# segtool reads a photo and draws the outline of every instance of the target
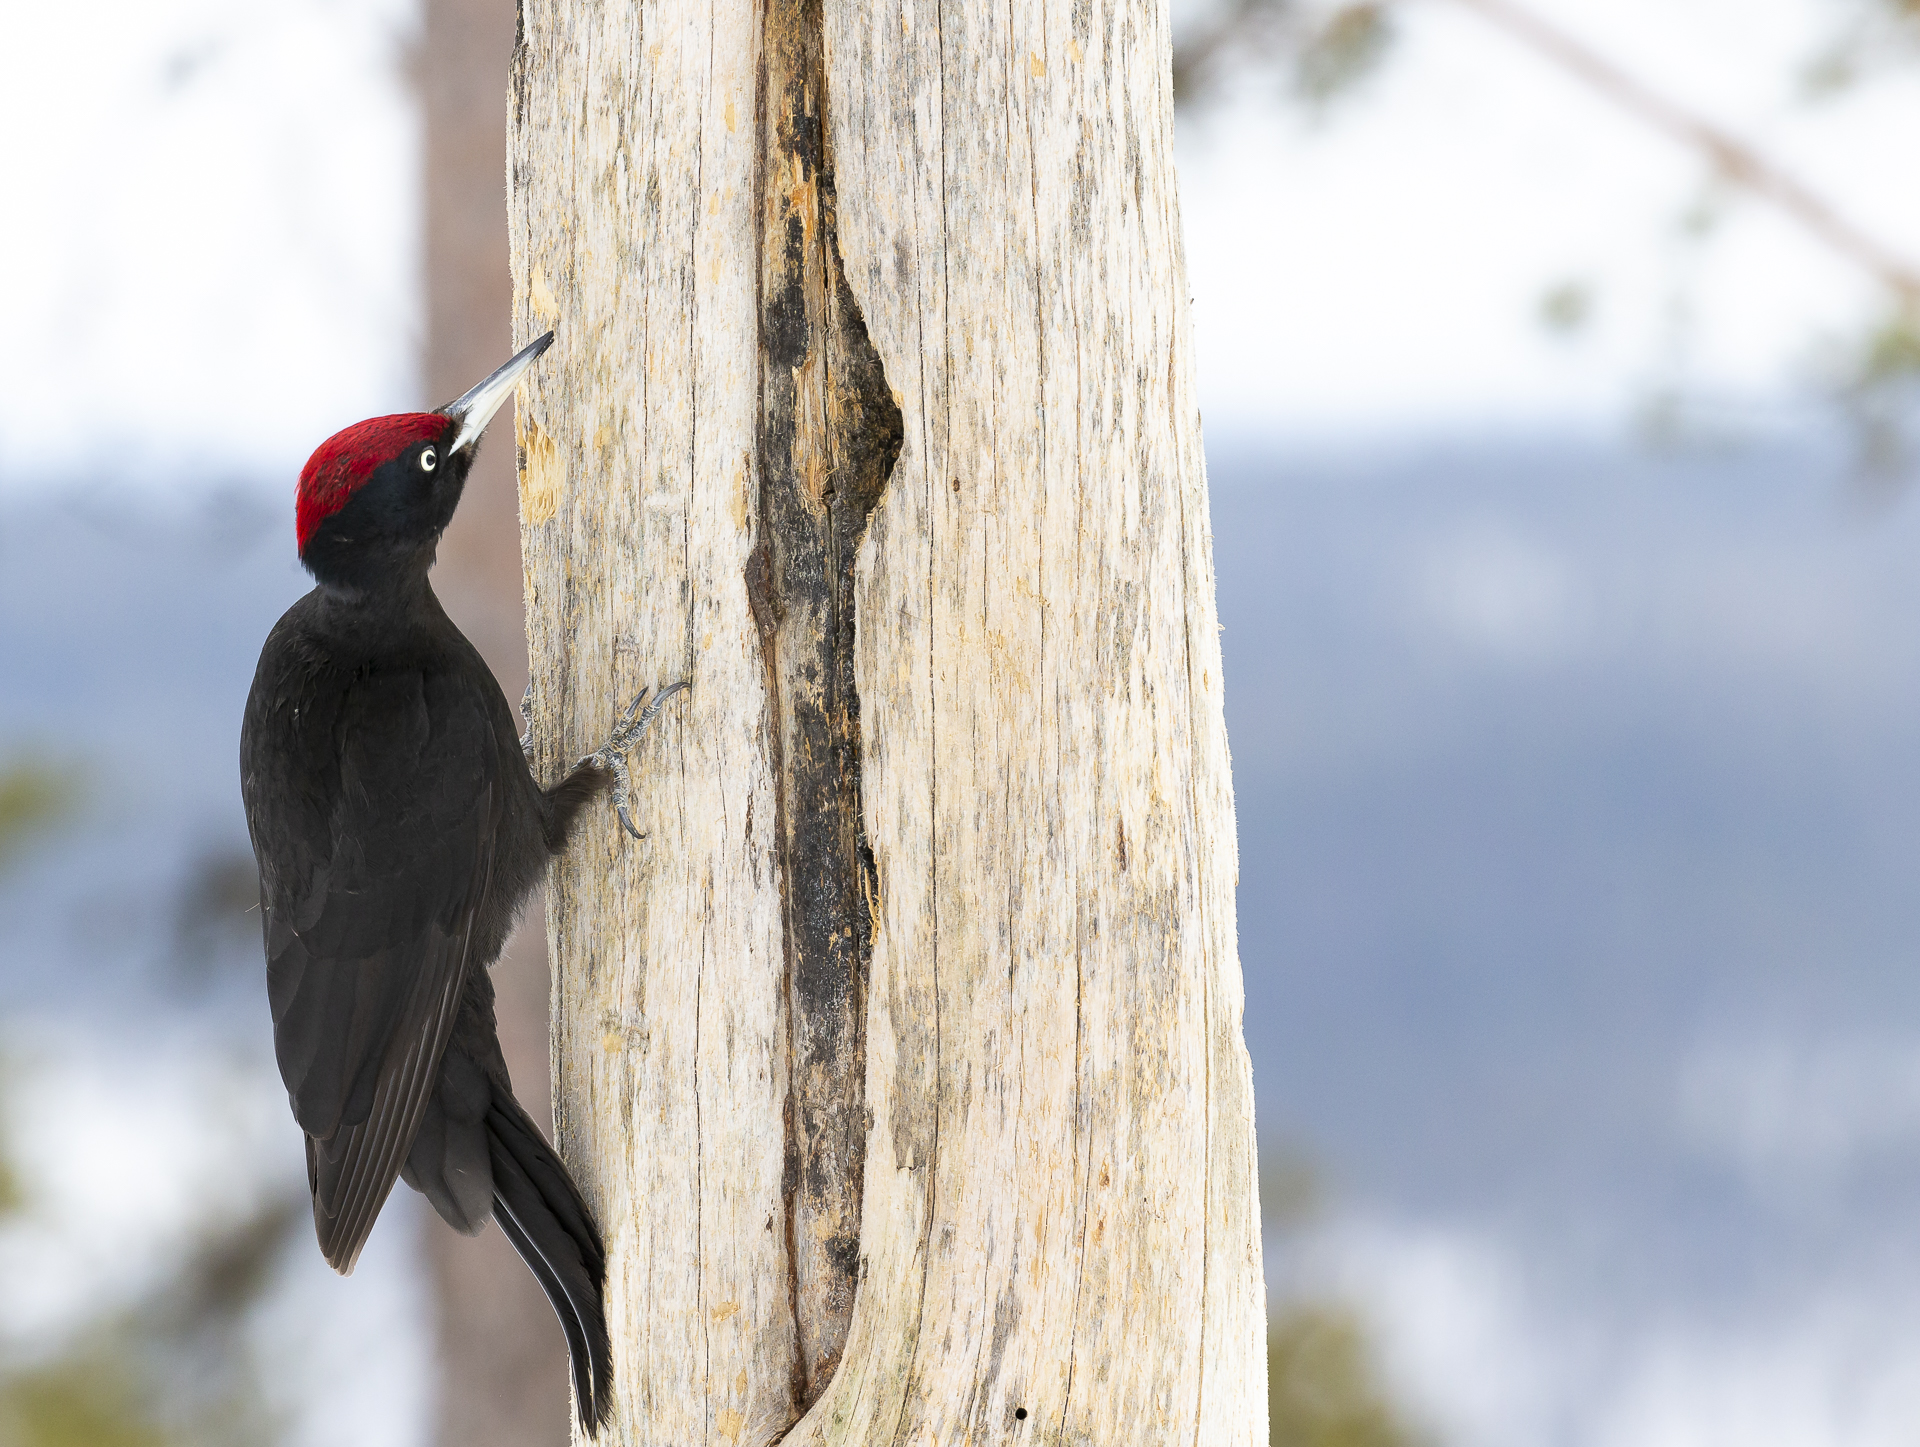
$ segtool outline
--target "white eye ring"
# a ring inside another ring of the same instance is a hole
[[[428,447],[420,454],[419,465],[423,472],[433,472],[437,465],[437,453],[433,447]]]

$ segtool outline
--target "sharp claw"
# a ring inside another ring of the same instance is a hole
[[[628,807],[631,796],[631,781],[629,769],[624,754],[610,752],[605,762],[614,775],[613,796],[616,812],[627,832],[637,838],[642,836],[632,822]]]
[[[659,691],[631,725],[632,739],[636,743],[642,737],[653,718],[657,715],[668,699],[678,692],[688,689],[691,683],[683,680],[670,685]],[[635,699],[635,704],[639,704],[639,699]]]
[[[633,824],[629,809],[632,792],[631,779],[626,755],[643,737],[648,726],[670,696],[691,686],[683,680],[658,691],[648,703],[649,688],[643,688],[621,714],[605,746],[587,758],[614,774],[612,795],[616,813],[622,826],[635,840],[647,837]]]
[[[533,687],[530,679],[521,701],[520,708],[526,729],[520,737],[519,742],[524,754],[530,758],[533,752],[532,729],[532,701]]]

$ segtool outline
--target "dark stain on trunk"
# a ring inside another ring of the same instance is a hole
[[[865,1142],[865,1014],[872,946],[874,863],[863,829],[853,587],[857,550],[901,450],[903,420],[844,274],[838,243],[820,0],[762,0],[762,62],[756,95],[759,348],[756,537],[745,579],[762,649],[771,709],[776,839],[784,929],[784,992],[788,1093],[785,1103],[784,1227],[796,1345],[791,1387],[796,1418],[818,1399],[840,1361],[857,1291]]]

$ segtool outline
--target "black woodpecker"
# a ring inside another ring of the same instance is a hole
[[[578,1416],[590,1436],[607,1418],[611,1377],[602,1237],[566,1168],[514,1097],[496,1033],[490,968],[520,911],[585,804],[610,781],[628,831],[626,755],[675,684],[640,712],[644,691],[620,719],[608,744],[546,790],[534,780],[508,701],[481,656],[445,614],[427,579],[439,538],[455,511],[484,429],[529,365],[552,343],[550,332],[441,411],[378,417],[337,432],[317,449],[300,475],[296,513],[299,557],[318,585],[289,609],[267,637],[246,707],[241,742],[242,794],[260,876],[267,977],[277,1060],[306,1148],[316,1231],[324,1257],[341,1274],[350,1273],[397,1176],[425,1195],[453,1228],[471,1235],[496,1218],[553,1303],[567,1337]]]

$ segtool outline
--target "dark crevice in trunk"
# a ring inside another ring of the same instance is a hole
[[[843,271],[838,241],[820,0],[763,0],[760,71],[756,90],[759,377],[755,534],[745,578],[766,667],[782,913],[786,1068],[784,1222],[795,1339],[792,1391],[796,1419],[822,1394],[841,1358],[858,1283],[862,1177],[866,1142],[865,1015],[872,936],[873,862],[862,821],[859,701],[854,676],[856,552],[902,448],[902,418]]]

